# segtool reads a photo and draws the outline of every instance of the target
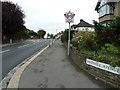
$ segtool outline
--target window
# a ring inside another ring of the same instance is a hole
[[[107,0],[102,0],[100,6],[102,6],[106,4],[107,2]]]
[[[99,11],[99,17],[101,17],[107,14],[113,14],[113,7],[106,3],[105,2],[103,6],[100,6]]]

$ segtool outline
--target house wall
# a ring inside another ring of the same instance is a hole
[[[106,15],[104,16],[100,18],[99,17],[99,22],[104,22],[113,20],[114,16],[115,15]]]
[[[120,16],[120,2],[116,3],[115,2],[115,6],[114,15],[116,16]]]
[[[99,22],[105,22],[113,20],[115,16],[120,16],[120,1],[114,4],[115,7],[114,12],[114,14],[112,15],[106,15],[104,16],[99,18]]]

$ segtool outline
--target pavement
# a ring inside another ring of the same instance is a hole
[[[83,71],[77,67],[75,65],[72,61],[67,55],[66,49],[63,44],[62,44],[60,40],[58,40],[54,42],[52,46],[48,47],[41,52],[32,60],[30,60],[23,65],[23,67],[22,67],[16,72],[12,78],[9,83],[8,88],[101,88],[101,90],[108,90],[109,86],[102,82],[98,80],[97,80],[93,77],[87,73]]]

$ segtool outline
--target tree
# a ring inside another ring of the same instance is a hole
[[[44,37],[46,33],[46,31],[45,31],[41,29],[41,30],[38,31],[38,35],[40,38],[44,38]]]
[[[2,32],[4,37],[4,35],[9,38],[13,38],[13,37],[16,33],[21,31],[21,29],[22,31],[24,27],[23,23],[24,25],[24,20],[23,19],[25,16],[22,10],[21,11],[21,7],[20,7],[16,4],[13,3],[9,1],[6,1],[2,2]]]
[[[111,35],[111,39],[113,43],[117,46],[120,46],[120,17],[116,16],[118,17],[114,17],[116,18],[110,23]]]
[[[50,36],[49,32],[47,35],[47,38],[51,37]]]
[[[37,36],[37,33],[32,30],[29,30],[29,34],[28,32],[29,36]]]
[[[53,39],[54,39],[54,35],[52,34],[50,34],[50,38]]]
[[[27,29],[24,25],[24,28],[20,31],[16,33],[16,36],[20,36],[20,38],[24,39],[28,38],[29,34],[29,29]]]
[[[95,21],[94,20],[94,25],[95,31],[97,35],[97,39],[98,39],[100,44],[102,45],[103,43],[103,45],[107,43],[114,44],[116,46],[120,46],[120,42],[119,44],[120,40],[120,17],[115,17],[115,19],[114,20],[110,22],[111,23],[106,26],[102,25],[102,24]]]
[[[61,41],[63,42],[65,42],[63,41],[68,42],[68,36],[69,30],[67,28],[67,31],[66,29],[61,37]],[[70,30],[70,40],[72,40],[74,32],[76,31],[74,30]]]

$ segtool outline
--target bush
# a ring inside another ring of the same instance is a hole
[[[66,29],[61,37],[61,41],[64,42],[68,42],[68,36],[69,30],[67,28],[67,31]],[[76,31],[74,30],[70,30],[70,40],[72,40],[74,32]]]
[[[111,44],[105,44],[105,46],[103,47],[101,47],[101,49],[103,52],[107,52],[113,54],[118,54],[119,53],[119,49]]]
[[[120,46],[120,42],[119,44],[120,40],[120,17],[115,17],[115,18],[111,23],[106,26],[102,25],[102,24],[95,21],[94,22],[94,27],[97,37],[97,38],[99,41],[99,43],[103,44],[103,45],[107,43],[110,43],[115,45],[116,46]]]
[[[97,46],[95,38],[96,37],[95,32],[81,31],[80,33],[79,31],[79,36],[73,39],[72,42],[73,46],[75,46],[79,49],[78,50],[84,49],[91,50],[96,50],[97,49],[96,46]]]
[[[116,67],[118,66],[117,62],[112,61],[109,63],[111,65],[109,66]]]
[[[106,58],[106,56],[104,55],[100,55],[96,56],[95,54],[94,58],[96,61],[101,62],[105,62]]]
[[[78,49],[80,53],[82,53],[87,54],[93,56],[91,57],[97,61],[106,63],[111,65],[112,66],[117,67],[115,66],[120,66],[120,61],[119,57],[120,58],[119,56],[120,52],[120,48],[115,46],[116,45],[110,44],[108,43],[104,44],[97,39],[97,36],[95,32],[81,31],[72,39],[72,45],[77,48],[77,51]]]
[[[77,40],[72,40],[71,42],[74,47],[78,47],[78,46],[79,42],[78,44]]]
[[[86,31],[82,31],[78,32],[72,40],[72,45],[77,48],[80,52],[81,53],[83,53],[93,56],[93,57],[96,61],[103,62],[109,64],[114,67],[119,66],[120,66],[120,42],[119,44],[120,40],[120,17],[116,17],[111,23],[106,26],[105,26],[102,24],[95,21],[94,20],[94,24],[95,32]]]

